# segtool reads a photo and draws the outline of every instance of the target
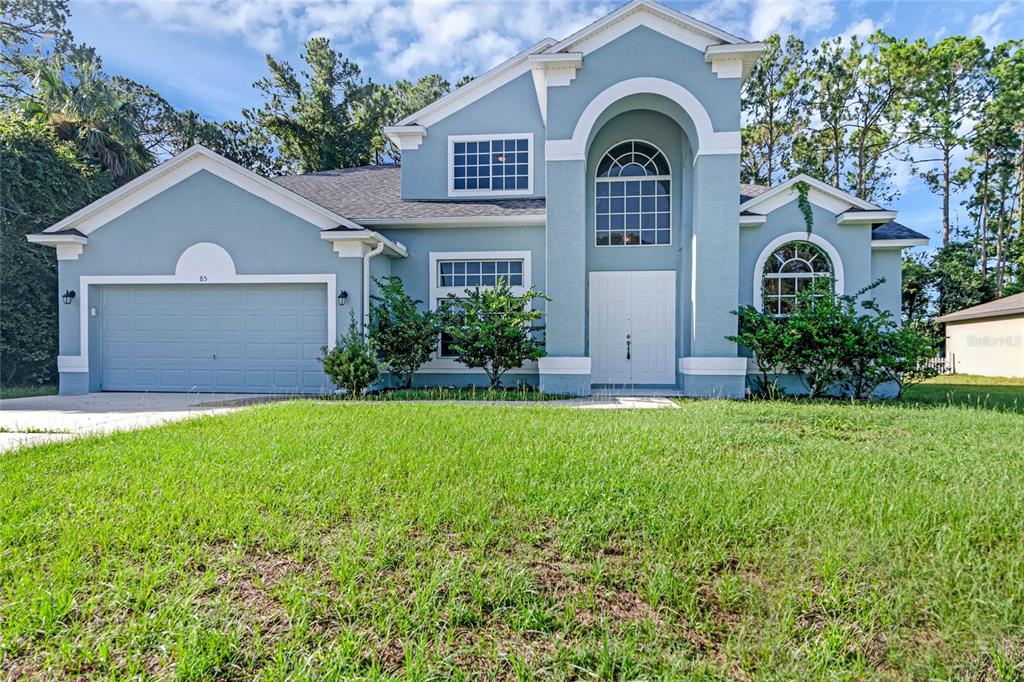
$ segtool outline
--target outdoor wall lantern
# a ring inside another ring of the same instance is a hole
[[[338,294],[337,298],[339,306],[343,306],[346,305],[348,298],[348,291],[342,291]],[[74,295],[72,291],[72,296]]]
[[[76,292],[73,290],[66,290],[62,296],[63,304],[70,305],[76,296]]]

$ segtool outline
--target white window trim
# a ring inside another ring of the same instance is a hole
[[[429,297],[429,310],[437,310],[437,300],[447,297],[450,293],[460,297],[469,287],[443,287],[439,285],[438,266],[440,261],[451,260],[521,260],[523,264],[523,285],[510,287],[514,295],[523,295],[532,285],[531,251],[463,251],[461,252],[429,252],[429,274],[430,278]],[[450,373],[483,371],[478,369],[468,368],[450,357],[439,357],[439,349],[433,358],[422,366],[420,371]],[[519,371],[528,373],[536,371],[536,363],[528,363]]]
[[[677,183],[674,181],[671,163],[667,155],[658,145],[643,139],[635,138],[617,142],[610,146],[598,159],[597,167],[595,167],[593,217],[594,215],[594,247],[599,248],[630,248],[671,247],[673,243],[673,209],[674,197]],[[670,242],[663,244],[639,244],[631,245],[623,244],[619,245],[611,244],[601,245],[597,244],[597,186],[599,182],[609,182],[631,180],[640,179],[656,181],[661,180],[668,180],[670,184],[669,201],[669,222]],[[597,168],[609,152],[615,147],[628,142],[639,142],[649,145],[658,151],[664,158],[666,163],[669,167],[669,176],[651,176],[620,178],[600,178],[596,176]]]
[[[198,284],[202,285],[237,284],[310,283],[326,285],[326,311],[327,325],[326,346],[333,347],[337,341],[336,336],[337,305],[336,298],[336,274],[298,274],[239,275],[230,273],[209,274],[211,275],[186,274],[143,276],[79,276],[79,301],[80,327],[79,356],[58,356],[58,372],[89,372],[89,330],[90,312],[89,297],[91,285],[158,284]]]
[[[763,311],[763,287],[764,269],[768,258],[779,248],[785,244],[794,241],[801,241],[808,242],[822,249],[831,260],[834,276],[834,290],[837,295],[844,295],[844,270],[842,260],[837,249],[827,240],[815,233],[809,234],[805,231],[795,231],[780,235],[767,244],[761,252],[756,262],[753,284],[753,304],[756,310]]]
[[[448,135],[447,156],[447,181],[448,197],[479,197],[518,196],[533,194],[534,157],[534,138],[533,133],[496,133],[492,134],[466,135]],[[501,191],[476,189],[454,190],[454,143],[459,142],[476,142],[510,138],[521,139],[527,139],[528,167],[526,190],[499,190]]]

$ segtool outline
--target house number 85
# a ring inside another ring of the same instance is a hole
[[[202,282],[207,282],[208,280],[207,276],[205,275],[200,275],[199,277],[199,281]]]

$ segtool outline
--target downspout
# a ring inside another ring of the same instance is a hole
[[[385,245],[381,240],[374,248],[368,251],[363,254],[363,292],[362,301],[363,335],[364,339],[368,336],[370,320],[370,296],[369,292],[370,276],[370,260],[374,257],[382,253]]]

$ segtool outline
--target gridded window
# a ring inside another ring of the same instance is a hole
[[[453,287],[462,289],[481,286],[495,286],[499,278],[505,279],[511,287],[523,286],[523,260],[502,260],[444,260],[438,262],[438,287]]]
[[[479,141],[457,141],[453,143],[453,191],[529,191],[529,138],[505,138]]]
[[[452,337],[446,333],[442,332],[440,336],[438,357],[447,358],[455,357],[456,354],[451,347],[452,341]],[[453,308],[460,308],[458,301],[446,298],[442,299],[437,299],[436,304],[436,310],[441,310],[446,307]]]
[[[595,192],[595,210],[596,244],[600,246],[666,245],[671,243],[671,172],[665,155],[654,146],[640,141],[630,141],[619,144],[607,152],[598,165]]]
[[[771,254],[765,263],[762,287],[763,310],[780,317],[788,316],[794,308],[798,293],[813,288],[816,281],[823,279],[833,280],[833,267],[831,261],[821,248],[809,242],[795,241],[784,245]]]

